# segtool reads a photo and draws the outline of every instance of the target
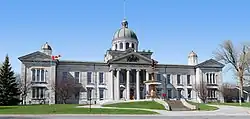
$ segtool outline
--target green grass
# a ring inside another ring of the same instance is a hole
[[[242,103],[242,105],[241,105],[238,103],[209,103],[212,104],[219,105],[223,105],[236,106],[249,107],[250,109],[250,103]]]
[[[127,102],[112,104],[104,105],[104,107],[112,107],[127,108],[137,108],[150,109],[165,110],[166,110],[164,106],[163,105],[158,103],[154,101],[139,101],[137,102]]]
[[[65,104],[63,105],[37,105],[19,106],[0,106],[0,114],[157,114],[159,113],[149,111],[139,110],[118,109],[110,109],[92,108],[91,110],[88,108],[76,108],[77,105],[69,105]]]
[[[214,106],[209,106],[209,105],[202,103],[189,102],[191,101],[187,102],[190,103],[190,104],[198,106],[198,109],[202,111],[211,111],[216,110],[219,108]]]

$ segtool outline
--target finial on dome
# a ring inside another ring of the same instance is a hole
[[[128,28],[128,23],[126,19],[125,18],[122,22],[122,27],[124,28]]]

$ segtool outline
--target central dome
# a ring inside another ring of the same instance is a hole
[[[123,20],[122,23],[122,28],[118,29],[115,33],[113,37],[113,40],[116,40],[122,38],[126,38],[136,40],[138,40],[136,35],[135,32],[131,31],[133,30],[128,29],[128,24],[127,20]]]

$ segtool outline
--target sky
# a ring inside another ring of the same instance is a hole
[[[52,46],[54,55],[62,55],[62,60],[97,61],[103,61],[105,52],[111,47],[111,43],[114,32],[121,27],[121,22],[124,16],[123,0],[0,0],[0,60],[4,60],[7,53],[10,58],[12,66],[16,72],[20,72],[21,63],[18,59],[18,57],[40,50],[41,47],[46,41]],[[126,0],[126,9],[125,15],[131,29],[136,33],[139,40],[139,50],[150,50],[154,52],[153,56],[159,63],[170,64],[187,64],[187,56],[192,50],[197,53],[200,63],[213,57],[213,53],[224,40],[231,40],[236,44],[240,44],[250,39],[250,13],[249,0],[157,0]],[[224,81],[235,83],[232,71],[228,70],[227,66],[223,71]]]

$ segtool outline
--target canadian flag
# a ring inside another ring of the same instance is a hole
[[[62,55],[54,55],[56,56],[52,56],[52,60],[59,60],[61,56]]]

